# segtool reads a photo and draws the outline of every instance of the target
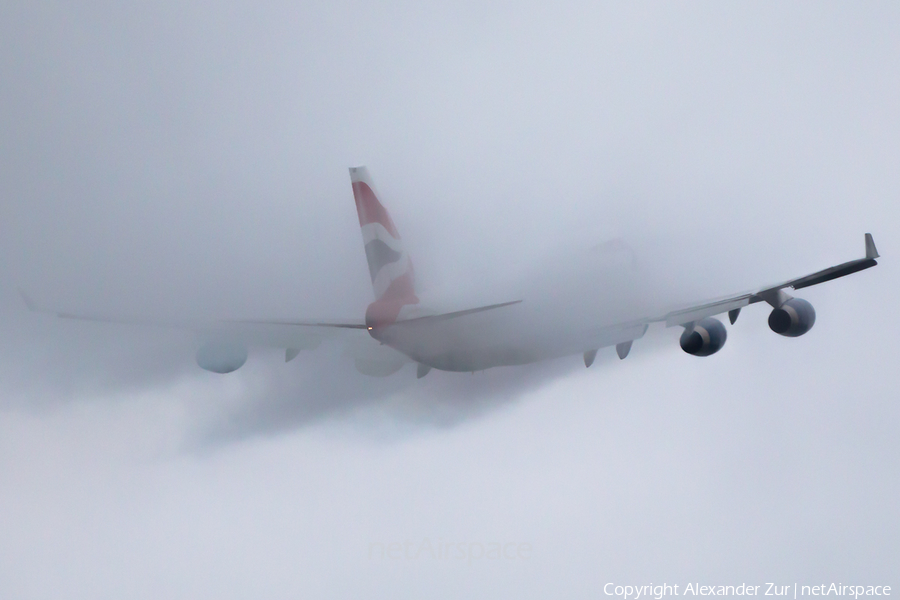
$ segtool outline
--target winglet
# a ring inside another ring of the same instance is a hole
[[[871,233],[865,233],[865,239],[866,259],[872,259],[877,258],[880,256],[878,253]]]
[[[20,288],[17,289],[24,303],[29,311],[36,312],[40,312],[40,309],[35,301],[29,296]]]

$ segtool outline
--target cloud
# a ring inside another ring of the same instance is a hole
[[[606,580],[840,580],[889,584],[897,561],[894,337],[896,281],[893,264],[900,156],[898,10],[894,5],[666,5],[413,3],[156,3],[146,6],[7,3],[0,12],[0,439],[0,596],[243,597],[264,587],[268,596],[448,595],[597,596]],[[519,298],[564,306],[545,325],[578,318],[632,284],[652,306],[725,294],[804,273],[862,255],[862,233],[872,231],[884,258],[877,268],[802,292],[818,309],[816,328],[793,341],[767,331],[765,306],[747,307],[718,355],[699,361],[677,349],[677,330],[651,330],[622,362],[607,348],[587,371],[578,356],[473,374],[432,373],[418,381],[410,365],[384,380],[363,377],[335,342],[283,363],[283,349],[254,349],[245,368],[222,378],[195,368],[196,338],[183,332],[62,321],[25,311],[16,287],[58,309],[167,318],[360,318],[372,294],[346,168],[367,163],[413,259],[423,290],[459,307]],[[369,543],[427,539],[532,543],[534,560],[526,564],[373,563],[365,557]],[[635,249],[638,269],[622,279],[591,278],[590,247],[619,238]]]

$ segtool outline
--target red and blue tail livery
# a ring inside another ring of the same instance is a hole
[[[367,168],[361,166],[350,168],[350,177],[375,299],[366,311],[366,326],[372,328],[379,328],[396,322],[404,306],[419,304],[415,291],[415,279],[413,267],[393,220],[379,200]]]

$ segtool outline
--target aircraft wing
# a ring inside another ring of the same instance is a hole
[[[182,330],[195,333],[202,341],[217,343],[264,346],[286,349],[285,360],[290,362],[301,350],[314,348],[327,339],[340,339],[344,347],[344,354],[356,362],[357,369],[367,375],[384,376],[394,372],[411,359],[393,349],[378,342],[367,334],[367,325],[362,320],[342,319],[336,320],[316,319],[302,320],[280,319],[220,320],[168,320],[129,316],[118,316],[87,312],[57,311],[41,306],[20,288],[20,294],[27,308],[33,312],[48,314],[63,319],[89,321],[103,323],[157,327]],[[520,303],[521,299],[513,301],[439,314],[419,316],[399,321],[395,324],[430,322],[447,320]],[[363,336],[352,331],[366,332]]]
[[[879,256],[871,233],[865,233],[865,256],[806,275],[773,285],[764,286],[759,289],[701,303],[697,305],[673,311],[650,321],[664,321],[667,327],[690,324],[705,318],[729,312],[730,321],[734,323],[741,308],[750,304],[765,301],[778,306],[788,297],[784,292],[784,288],[800,289],[842,277],[875,266]]]
[[[344,336],[359,371],[370,375],[385,376],[399,369],[409,358],[369,337],[367,324],[361,320],[239,320],[198,322],[192,321],[167,321],[86,313],[62,312],[44,309],[22,292],[23,300],[30,310],[52,314],[60,318],[101,322],[176,328],[196,332],[207,344],[198,354],[198,362],[202,367],[219,372],[228,372],[240,366],[246,359],[246,351],[227,346],[232,343],[286,348],[285,360],[290,361],[301,349],[314,348],[327,338]],[[766,302],[783,311],[796,309],[798,305],[784,290],[788,288],[800,289],[835,279],[875,266],[879,257],[872,235],[865,233],[865,256],[773,285],[763,286],[754,290],[705,301],[659,315],[608,326],[589,328],[578,332],[577,339],[564,343],[569,348],[571,342],[583,351],[586,365],[592,364],[598,348],[615,345],[620,358],[627,356],[633,340],[641,338],[651,323],[664,322],[667,327],[685,326],[688,338],[697,337],[696,344],[707,344],[710,338],[709,327],[721,329],[719,345],[706,353],[705,346],[695,348],[691,339],[682,339],[682,349],[704,357],[718,350],[724,342],[724,328],[721,323],[701,324],[704,319],[726,313],[734,324],[742,307],[759,302]],[[520,300],[438,314],[417,316],[398,320],[392,326],[416,326],[464,318],[470,315],[518,304]],[[221,344],[230,354],[219,354],[215,344]],[[785,333],[775,330],[787,336],[801,335],[806,331]],[[203,354],[212,343],[209,355]]]
[[[309,348],[317,346],[324,338],[340,336],[340,330],[355,329],[365,330],[366,326],[360,321],[349,320],[269,321],[214,320],[194,319],[158,319],[135,316],[106,314],[89,312],[58,311],[39,304],[23,291],[18,290],[25,304],[30,311],[54,316],[62,319],[88,321],[113,324],[145,326],[181,330],[195,333],[202,339],[228,340],[253,345],[292,348]]]
[[[581,332],[577,343],[584,353],[585,366],[590,366],[594,361],[598,348],[615,345],[620,359],[628,355],[633,341],[642,338],[651,323],[664,322],[667,327],[682,326],[686,328],[686,336],[698,326],[704,329],[699,335],[697,343],[710,335],[699,323],[709,317],[727,313],[732,324],[736,321],[741,309],[750,304],[765,301],[778,308],[792,298],[783,290],[787,288],[800,289],[842,277],[875,266],[879,256],[871,234],[865,233],[865,253],[863,257],[773,285],[763,286],[755,290],[709,300],[675,310],[656,317],[639,319],[599,328],[587,329]],[[690,352],[691,338],[682,342],[682,348]],[[709,355],[697,347],[692,351],[701,356]],[[724,328],[720,323],[723,332],[719,348],[724,342]],[[717,348],[708,353],[715,352]]]

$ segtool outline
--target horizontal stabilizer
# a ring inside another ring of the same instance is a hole
[[[403,324],[440,321],[445,320],[452,319],[468,315],[522,303],[522,300],[513,301],[495,304],[469,309],[447,313],[418,317],[397,321],[397,325]]]
[[[273,320],[226,320],[221,323],[243,324],[288,326],[307,327],[339,328],[348,329],[366,329],[365,323],[337,323],[309,321]]]

